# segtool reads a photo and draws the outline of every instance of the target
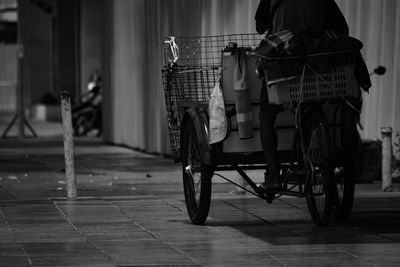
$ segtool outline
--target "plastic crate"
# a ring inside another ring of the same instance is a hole
[[[300,100],[309,101],[332,99],[344,97],[359,97],[360,95],[358,84],[354,76],[354,66],[352,65],[337,66],[330,71],[316,74],[311,70],[306,68],[304,76],[302,90],[300,84],[302,76],[289,77],[278,82],[272,81],[268,82],[268,92],[269,102],[272,104],[283,104],[289,105]]]

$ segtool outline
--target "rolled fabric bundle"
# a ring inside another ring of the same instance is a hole
[[[238,127],[239,137],[241,139],[248,139],[254,137],[253,126],[253,118],[251,100],[251,93],[248,87],[247,80],[247,71],[245,59],[243,54],[239,49],[235,55],[235,65],[233,75],[233,88],[235,97],[236,115]]]

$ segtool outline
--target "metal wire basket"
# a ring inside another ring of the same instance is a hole
[[[222,52],[231,46],[244,47],[251,49],[255,49],[260,43],[262,36],[255,34],[232,34],[230,35],[209,36],[195,37],[180,37],[174,38],[174,43],[179,49],[179,58],[175,62],[174,57],[178,53],[172,49],[171,37],[164,38],[164,58],[165,66],[162,71],[165,101],[167,112],[169,132],[173,159],[180,160],[180,125],[182,117],[186,108],[194,104],[207,105],[209,101],[211,92],[219,77],[221,65]]]

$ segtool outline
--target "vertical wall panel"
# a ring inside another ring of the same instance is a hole
[[[395,126],[395,131],[400,131],[400,112],[399,108],[400,98],[400,4],[397,0],[395,9],[396,11],[395,21],[394,24],[395,28],[394,30],[395,34],[394,38],[395,38],[394,44],[393,59],[394,60],[393,65],[393,78],[391,86],[393,92],[392,101],[392,108],[393,106],[392,114],[392,118],[391,125]]]
[[[114,132],[114,142],[127,144],[135,147],[142,148],[145,141],[145,122],[144,117],[145,107],[144,98],[145,90],[149,90],[145,82],[147,47],[145,40],[145,26],[144,6],[138,1],[115,1],[114,6],[114,21],[113,29],[114,35],[112,40],[113,42],[113,78],[111,86],[112,96],[112,106],[115,111],[112,120],[112,128]]]
[[[159,32],[163,32],[168,23],[163,19],[164,11],[160,1],[145,1],[146,15],[146,32],[147,37],[146,42],[152,47],[151,53],[148,54],[147,77],[148,88],[146,91],[146,98],[147,98],[145,111],[146,115],[145,117],[147,122],[146,127],[147,137],[145,146],[143,148],[149,151],[155,152],[168,151],[168,141],[166,137],[168,136],[166,120],[163,92],[161,86],[161,68],[158,67],[162,65],[162,54],[161,45],[159,45],[161,37]]]
[[[16,92],[17,70],[17,49],[16,45],[0,44],[0,116],[2,113],[11,114],[16,111]]]
[[[102,74],[101,65],[101,44],[99,41],[102,27],[101,22],[103,18],[101,13],[103,4],[99,4],[99,0],[86,0],[80,2],[80,24],[81,24],[79,40],[80,44],[80,50],[79,52],[81,60],[79,77],[80,83],[80,88],[77,88],[77,92],[81,93],[85,93],[87,90],[86,86],[90,75],[96,70],[100,71]]]

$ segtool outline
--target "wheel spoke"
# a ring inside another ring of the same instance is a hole
[[[323,125],[314,121],[308,124],[310,131],[306,135],[309,139],[306,140],[306,156],[307,178],[306,192],[308,208],[313,219],[317,225],[324,225],[328,223],[332,207],[332,194],[333,188],[331,188],[333,169],[331,170],[328,153],[329,149],[329,140],[326,130]]]
[[[325,209],[325,192],[324,177],[324,173],[322,164],[322,154],[319,146],[319,142],[317,133],[317,129],[313,129],[309,145],[307,158],[310,165],[311,177],[311,187],[312,193],[314,200],[315,206],[318,214],[322,214]]]
[[[194,196],[197,204],[198,206],[200,201],[201,183],[201,175],[200,168],[196,168],[197,172],[194,171],[196,170],[192,168],[192,175],[191,177],[193,182]],[[198,145],[197,136],[195,132],[193,131],[192,135],[193,139],[193,141],[191,144],[192,151],[191,155],[192,165],[195,166],[200,166],[199,148]]]
[[[336,188],[337,201],[336,205],[341,205],[343,201],[344,191],[344,168],[342,167],[336,167],[334,171],[335,176]]]
[[[201,186],[201,175],[200,162],[199,147],[197,136],[193,126],[190,131],[190,135],[188,137],[188,147],[187,145],[188,153],[187,152],[188,158],[187,157],[188,165],[184,168],[187,175],[186,176],[188,180],[190,195],[196,202],[192,204],[197,206],[195,208],[196,210],[200,204]]]
[[[359,149],[359,136],[356,125],[356,117],[351,109],[350,111],[346,105],[340,107],[339,112],[340,116],[338,121],[342,126],[340,129],[341,142],[337,144],[335,153],[336,155],[336,161],[334,173],[336,186],[334,188],[334,213],[336,218],[340,220],[346,219],[349,215],[352,209],[354,196],[355,184],[354,175],[356,160]]]

